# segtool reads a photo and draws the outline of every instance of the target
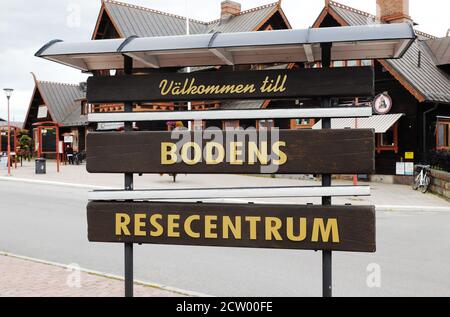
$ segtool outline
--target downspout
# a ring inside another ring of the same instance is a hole
[[[426,135],[427,125],[427,115],[432,112],[438,109],[438,103],[435,103],[435,106],[431,109],[428,110],[423,113],[423,158],[427,157],[426,156],[427,148],[427,139]]]

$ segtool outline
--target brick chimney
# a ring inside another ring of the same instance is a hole
[[[221,20],[224,20],[232,17],[237,15],[242,12],[241,11],[241,5],[240,3],[228,0],[226,0],[221,3]]]
[[[377,18],[381,21],[387,23],[406,23],[404,22],[412,23],[412,19],[409,15],[409,0],[377,0]]]

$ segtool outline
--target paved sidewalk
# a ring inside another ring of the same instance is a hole
[[[168,175],[161,176],[157,175],[145,175],[141,177],[135,176],[135,189],[158,189],[191,188],[232,187],[237,186],[241,187],[292,186],[316,186],[321,184],[315,181],[284,179],[275,179],[267,177],[259,177],[235,175],[179,175],[175,184]],[[377,206],[379,210],[388,211],[411,209],[417,211],[450,211],[450,203],[443,199],[432,194],[424,194],[412,190],[409,186],[372,183],[360,183],[364,185],[370,185],[372,189],[372,197],[364,197],[334,198],[335,203],[340,204],[349,203],[355,205],[373,204]],[[75,184],[82,186],[90,186],[123,189],[123,174],[88,174],[84,165],[78,166],[62,165],[60,174],[56,173],[56,163],[51,161],[47,165],[47,175],[34,175],[34,162],[26,162],[24,166],[13,171],[12,179],[25,179],[34,181],[57,182]],[[309,203],[320,204],[320,199],[292,198],[282,200],[283,202],[296,203]],[[6,180],[6,171],[0,169],[0,181]],[[255,199],[255,202],[280,202],[280,200]],[[333,181],[333,184],[340,184],[351,185],[351,182],[341,181]]]
[[[124,291],[123,281],[117,279],[104,277],[96,274],[77,271],[66,267],[52,265],[0,254],[0,297],[123,297]],[[134,292],[136,297],[179,297],[184,295],[160,289],[136,284]]]

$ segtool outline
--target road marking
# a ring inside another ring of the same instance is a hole
[[[156,283],[150,282],[146,282],[138,280],[134,280],[134,284],[142,286],[154,288],[182,295],[194,297],[211,297],[213,296],[193,291],[185,290]],[[66,269],[71,268],[67,265],[54,262],[42,260],[34,258],[23,256],[18,255],[6,252],[0,252],[0,256],[10,257],[18,259],[42,264],[61,268]],[[124,277],[116,275],[80,268],[81,272],[102,277],[105,278],[117,280],[124,281]]]

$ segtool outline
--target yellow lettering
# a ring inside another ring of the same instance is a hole
[[[313,225],[312,238],[312,242],[319,242],[319,235],[321,235],[321,241],[326,242],[328,242],[331,234],[333,243],[340,243],[338,225],[337,219],[329,219],[325,228],[324,220],[320,218],[321,219],[314,219]]]
[[[159,87],[161,90],[161,95],[163,95],[164,96],[169,94],[173,85],[173,83],[172,81],[169,87],[170,88],[167,88],[168,84],[168,80],[162,80],[160,83]]]
[[[213,233],[212,231],[217,229],[217,224],[215,223],[213,223],[213,221],[217,221],[218,217],[216,216],[205,216],[205,238],[209,239],[213,239],[217,238],[217,233]]]
[[[265,239],[269,241],[274,239],[273,238],[278,241],[282,241],[283,240],[279,232],[282,226],[282,222],[281,219],[273,217],[267,217],[265,220]]]
[[[219,164],[224,161],[225,157],[225,151],[222,145],[218,143],[214,142],[210,142],[206,144],[205,154],[206,158],[205,158],[207,166],[208,165],[215,165]],[[215,148],[218,156],[215,159],[213,153]]]
[[[130,236],[131,234],[129,229],[128,228],[129,224],[130,226],[131,219],[129,215],[127,214],[121,213],[117,213],[116,216],[116,235],[119,236],[125,235],[126,236]]]
[[[249,222],[250,230],[250,240],[256,240],[257,238],[257,223],[260,222],[261,222],[261,217],[247,217],[246,216],[245,221]]]
[[[272,151],[280,158],[277,160],[273,160],[273,164],[276,165],[280,166],[285,164],[287,162],[288,158],[286,154],[281,150],[281,147],[286,147],[286,142],[280,141],[273,144]]]
[[[202,157],[202,150],[200,146],[196,143],[194,142],[191,142],[184,144],[182,148],[181,155],[184,163],[188,165],[195,165],[199,163],[201,161]],[[189,156],[189,150],[192,149],[194,154],[192,160]]]
[[[161,224],[157,221],[163,219],[162,215],[158,214],[155,214],[150,217],[150,224],[156,229],[151,231],[150,232],[150,236],[155,237],[159,237],[163,235],[163,228]]]
[[[305,240],[306,239],[307,231],[307,219],[305,218],[300,218],[299,222],[299,234],[297,235],[294,234],[294,218],[288,216],[287,221],[287,236],[289,240],[296,242],[300,242]]]
[[[135,214],[134,217],[134,226],[135,236],[139,236],[144,237],[146,236],[145,227],[146,223],[145,222],[146,214]],[[143,229],[144,227],[144,231]]]
[[[239,216],[235,217],[235,219],[234,224],[229,216],[224,216],[223,221],[223,238],[225,239],[229,239],[229,231],[231,230],[232,233],[234,237],[234,239],[238,240],[242,239],[242,218]]]
[[[180,217],[180,215],[168,215],[168,237],[172,238],[176,238],[180,237],[180,233],[177,231],[174,230],[179,229],[180,225],[179,223]]]
[[[177,148],[176,144],[164,142],[162,143],[161,144],[161,164],[164,165],[172,165],[176,163],[177,161],[177,157],[176,152]]]
[[[258,148],[257,144],[251,142],[248,144],[249,158],[248,164],[253,166],[256,162],[255,157],[257,158],[261,165],[267,165],[268,163],[268,146],[267,142],[261,142],[260,146],[261,150]]]
[[[201,220],[200,219],[200,216],[198,216],[194,215],[187,218],[184,224],[184,229],[186,233],[189,237],[197,239],[200,238],[200,234],[193,231],[192,228],[192,222]]]
[[[242,156],[243,151],[242,153],[243,142],[230,142],[230,164],[233,165],[243,165],[243,161],[240,159],[237,158],[241,156]]]

